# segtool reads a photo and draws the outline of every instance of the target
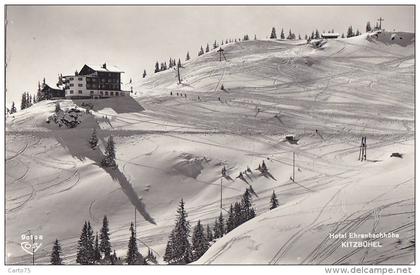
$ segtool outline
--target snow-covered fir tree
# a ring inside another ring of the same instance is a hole
[[[94,254],[94,260],[97,264],[98,263],[100,262],[102,257],[101,258],[101,254],[99,246],[99,242],[98,233],[96,233],[95,237]]]
[[[155,68],[154,72],[156,73],[160,71],[159,63],[160,62],[156,61],[155,66]]]
[[[273,189],[272,197],[271,195],[270,202],[270,207],[269,209],[271,210],[278,207],[279,205],[277,197],[274,190]]]
[[[92,132],[91,136],[89,140],[90,147],[93,149],[95,149],[98,143],[98,139],[96,133],[96,128],[94,128]]]
[[[61,265],[62,263],[61,252],[62,254],[61,246],[58,240],[59,239],[56,239],[53,246],[50,259],[50,263],[53,265]]]
[[[318,29],[316,29],[315,34],[315,39],[320,39],[320,35]]]
[[[177,214],[175,226],[169,237],[170,238],[166,249],[168,255],[165,251],[165,260],[170,264],[189,264],[192,260],[192,255],[191,246],[189,241],[190,233],[190,225],[187,220],[187,216],[183,199],[181,199],[179,206],[177,210]]]
[[[142,76],[144,79],[147,75],[145,68]]]
[[[80,238],[78,244],[77,254],[76,261],[78,263],[84,265],[94,264],[95,260],[94,259],[94,242],[93,231],[91,227],[90,222],[85,221]]]
[[[199,259],[208,249],[209,248],[209,244],[205,236],[204,228],[201,224],[200,220],[198,220],[197,224],[194,228],[192,238],[192,245],[193,261],[195,261]]]
[[[283,28],[281,30],[280,39],[285,39],[285,36]]]
[[[235,228],[240,225],[244,222],[242,212],[241,204],[239,202],[235,202],[234,205],[234,222]]]
[[[228,217],[226,223],[226,232],[229,232],[233,230],[236,226],[235,227],[235,222],[234,209],[232,204],[231,203],[230,208],[228,213]]]
[[[253,207],[252,206],[252,199],[251,194],[248,187],[242,197],[241,202],[242,218],[243,222],[247,221],[255,217],[255,211]]]
[[[126,263],[130,265],[136,265],[134,264],[140,265],[145,263],[143,257],[138,250],[136,236],[133,223],[131,223],[130,226],[130,236],[128,245],[128,249],[126,259]]]
[[[221,237],[222,237],[222,235],[220,231],[219,221],[218,218],[216,218],[213,226],[214,238],[217,239]]]
[[[212,230],[209,224],[207,224],[206,231],[206,239],[210,242],[214,240],[212,239],[214,239]]]
[[[202,46],[201,45],[200,50],[198,53],[198,56],[200,56],[204,54],[204,51]]]
[[[187,53],[185,61],[186,59],[186,61],[190,60],[190,56],[188,51]]]
[[[352,26],[349,26],[347,32],[347,38],[353,37],[354,35]]]
[[[175,256],[174,245],[174,230],[172,230],[169,236],[166,247],[164,256],[163,260],[170,264],[171,264]]]
[[[218,46],[216,39],[213,44],[213,49],[216,49]]]
[[[277,38],[276,31],[275,27],[272,27],[272,30],[270,35],[270,39],[276,39]]]
[[[13,114],[17,112],[17,110],[15,106],[15,102],[13,101],[11,106],[10,113],[11,114]]]
[[[220,238],[221,236],[222,238],[225,233],[225,225],[224,227],[225,223],[224,218],[222,212],[220,212],[220,214],[218,218],[218,222],[219,230],[218,230],[220,234]]]
[[[21,105],[20,110],[23,110],[27,108],[28,106],[27,102],[26,93],[23,93],[21,99]]]
[[[209,46],[209,44],[207,44],[206,49],[206,53],[210,51]]]
[[[105,155],[102,161],[101,160],[101,165],[105,167],[114,167],[116,166],[115,157],[115,147],[114,143],[113,138],[114,137],[110,136],[107,143],[105,150]]]
[[[368,32],[372,31],[372,29],[370,21],[369,20],[366,24],[366,32]]]
[[[108,216],[104,216],[103,221],[102,227],[100,231],[100,243],[99,248],[102,253],[103,253],[105,262],[106,261],[109,261],[111,256],[111,245],[110,241],[109,224],[107,217]]]

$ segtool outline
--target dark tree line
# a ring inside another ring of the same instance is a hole
[[[116,254],[115,249],[112,254],[112,249],[110,241],[109,225],[107,216],[104,216],[101,230],[93,235],[93,229],[89,221],[85,221],[78,243],[77,250],[76,262],[82,265],[107,264],[115,265],[116,264],[122,264],[123,262]],[[127,254],[124,262],[130,265],[136,264],[138,265],[142,265],[150,263],[157,263],[156,257],[149,248],[146,258],[142,256],[138,249],[136,235],[133,224],[132,222],[129,229],[130,233],[130,237],[129,237]],[[50,259],[51,264],[55,265],[59,265],[63,264],[62,253],[62,249],[58,240],[56,240],[53,246]]]

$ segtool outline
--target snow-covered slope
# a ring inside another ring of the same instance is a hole
[[[398,33],[398,43],[391,39],[392,34],[384,33],[375,37],[364,35],[348,39],[329,40],[323,47],[316,49],[300,41],[250,41],[228,44],[224,48],[227,61],[220,62],[216,50],[186,62],[181,69],[182,84],[178,85],[175,71],[168,70],[138,81],[135,88],[138,97],[101,101],[59,101],[63,109],[78,105],[83,112],[82,102],[95,104],[92,113],[84,115],[82,124],[72,130],[44,122],[54,112],[55,102],[41,102],[6,119],[6,232],[8,263],[29,263],[32,259],[20,248],[20,235],[29,229],[44,236],[43,245],[37,253],[36,262],[46,263],[55,237],[61,240],[66,263],[74,263],[77,242],[83,222],[89,219],[96,230],[100,230],[102,215],[107,215],[110,221],[112,245],[120,256],[124,256],[128,241],[128,226],[134,218],[134,204],[141,215],[137,215],[141,252],[151,247],[161,259],[179,200],[183,197],[192,226],[199,219],[205,224],[212,223],[220,211],[220,172],[224,164],[234,181],[223,180],[223,205],[226,210],[251,184],[259,197],[253,197],[258,217],[243,225],[216,242],[199,262],[204,263],[396,263],[412,263],[414,253],[409,241],[413,241],[414,135],[414,34]],[[388,239],[383,249],[363,249],[354,252],[336,247],[337,243],[327,237],[330,232],[351,230],[365,233],[389,231],[402,225],[400,240]],[[110,134],[116,142],[118,170],[104,170],[97,164],[104,150],[103,145]],[[255,171],[247,183],[234,178],[249,166],[254,170],[264,159],[275,180],[261,176]],[[366,162],[357,161],[361,136],[367,136],[368,153]],[[88,141],[93,127],[99,127],[100,149],[91,150]],[[275,190],[282,207],[268,212],[270,194]],[[290,181],[293,151],[296,153],[296,184]],[[283,141],[285,134],[293,134],[300,140],[296,146]],[[402,152],[403,158],[389,158],[392,152]]]

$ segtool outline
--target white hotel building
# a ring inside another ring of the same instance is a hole
[[[109,66],[106,63],[101,66],[84,65],[80,72],[74,75],[64,76],[64,82],[65,86],[64,89],[66,98],[106,98],[120,96],[129,96],[131,91],[125,91],[121,90],[121,75],[122,71],[115,67]]]

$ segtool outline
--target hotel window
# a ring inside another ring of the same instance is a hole
[[[82,90],[78,90],[78,93],[81,94],[82,94]]]
[[[81,81],[84,79],[79,77],[78,80]]]
[[[113,96],[114,94],[114,92],[110,92],[110,95]]]
[[[90,94],[93,95],[94,93],[94,91],[90,91]]]
[[[74,78],[72,77],[70,77],[69,80],[74,80]]]
[[[106,90],[105,95],[108,95],[108,92]]]
[[[83,87],[83,84],[79,83],[78,86],[79,87]]]
[[[119,96],[119,93],[117,92],[114,93],[116,94],[114,95]]]
[[[70,83],[70,87],[73,87],[75,85],[72,83]]]
[[[103,91],[100,91],[100,95],[103,95]]]
[[[73,94],[75,92],[72,90],[70,90],[70,94]]]

